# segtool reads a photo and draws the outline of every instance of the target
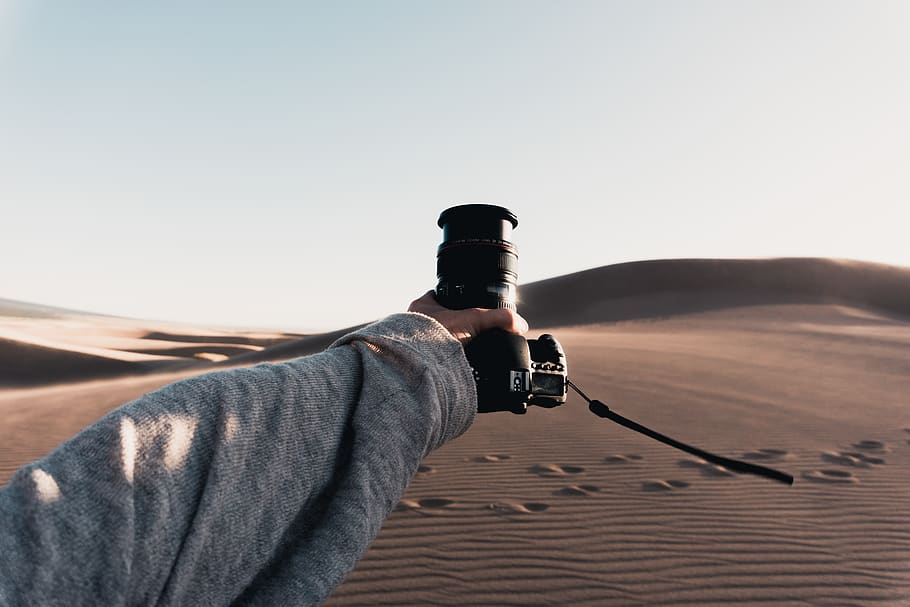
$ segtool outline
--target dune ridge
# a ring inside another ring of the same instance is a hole
[[[0,299],[0,387],[34,386],[186,370],[201,372],[213,368],[216,363],[303,338],[302,334],[199,327],[108,316]]]
[[[69,349],[0,338],[0,386],[42,385],[55,382],[78,381],[117,376],[148,373],[179,368],[176,357],[145,355],[124,356],[128,353],[95,349]],[[183,366],[191,366],[190,362]]]
[[[10,299],[0,298],[0,316],[28,318],[70,318],[76,316],[101,317],[108,318],[117,318],[112,316],[96,313],[82,311],[59,307],[33,303]]]
[[[641,261],[610,265],[527,284],[520,287],[519,311],[534,326],[559,326],[655,317],[763,303],[838,303],[880,310],[902,316],[910,316],[910,268],[858,261],[815,258],[737,259],[686,259]]]
[[[520,311],[533,327],[551,327],[652,318],[763,303],[841,303],[910,317],[910,269],[858,261],[800,258],[748,260],[687,259],[642,261],[610,265],[520,286]],[[139,321],[10,300],[0,299],[0,386],[22,386],[184,370],[203,372],[210,369],[294,358],[318,352],[343,335],[364,325],[314,335],[201,328]]]

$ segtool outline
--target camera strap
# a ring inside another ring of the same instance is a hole
[[[716,455],[676,440],[644,426],[613,411],[602,401],[589,399],[571,380],[567,380],[568,385],[574,389],[588,404],[591,412],[600,417],[608,419],[637,432],[675,448],[694,455],[706,461],[724,468],[732,472],[758,475],[790,485],[794,482],[793,476],[777,470],[766,467]]]

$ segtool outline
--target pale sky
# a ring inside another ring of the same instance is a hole
[[[129,316],[210,324],[330,330],[402,310],[411,299],[434,286],[438,214],[450,205],[486,201],[516,211],[522,283],[623,261],[688,257],[827,256],[910,265],[910,1],[582,1],[147,2],[0,0],[0,297]]]

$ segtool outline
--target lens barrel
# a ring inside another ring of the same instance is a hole
[[[437,224],[443,229],[443,241],[437,250],[437,278],[436,299],[444,306],[451,309],[480,308],[509,308],[514,310],[517,298],[518,260],[517,248],[510,241],[512,231],[519,224],[516,215],[506,208],[484,204],[467,204],[449,208],[441,213]]]

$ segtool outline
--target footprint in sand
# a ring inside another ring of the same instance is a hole
[[[775,461],[785,459],[790,455],[788,451],[779,449],[761,449],[743,454],[743,458],[748,460],[769,461]]]
[[[882,465],[887,462],[883,458],[872,456],[859,452],[842,451],[838,452],[830,451],[826,451],[821,453],[821,458],[827,462],[839,465],[860,468],[867,468],[873,465]]]
[[[881,454],[888,453],[890,452],[890,448],[883,442],[874,440],[862,440],[852,445],[853,448],[862,451]]]
[[[691,485],[685,481],[675,480],[655,480],[655,481],[642,482],[642,490],[650,492],[668,492],[689,487]]]
[[[826,470],[818,470],[804,473],[803,477],[810,481],[826,483],[841,484],[848,484],[857,483],[860,481],[851,471],[824,469]]]
[[[436,469],[433,466],[425,464],[418,465],[417,474],[424,475],[435,473]]]
[[[504,461],[511,459],[511,456],[506,454],[486,454],[475,458],[472,461],[481,463],[486,462],[488,463]]]
[[[559,489],[553,493],[554,495],[563,496],[590,496],[600,491],[599,487],[591,485],[573,485]]]
[[[485,508],[501,514],[529,514],[542,512],[550,508],[549,504],[536,502],[523,503],[511,502],[499,502],[488,504]]]
[[[537,464],[528,469],[530,472],[543,477],[562,477],[564,476],[578,474],[584,471],[584,468],[580,466],[547,464]]]
[[[403,499],[399,501],[394,510],[397,511],[421,511],[426,509],[435,510],[441,509],[456,503],[454,500],[443,498],[424,498],[419,500]]]
[[[716,465],[700,459],[696,460],[685,459],[677,461],[680,467],[691,468],[698,470],[703,476],[714,478],[734,477],[734,474],[722,466]]]
[[[417,501],[420,507],[425,508],[437,509],[446,507],[455,503],[455,501],[450,499],[444,498],[425,498]]]
[[[631,463],[635,461],[639,461],[643,459],[642,455],[634,454],[615,454],[605,457],[604,463],[615,465]]]

